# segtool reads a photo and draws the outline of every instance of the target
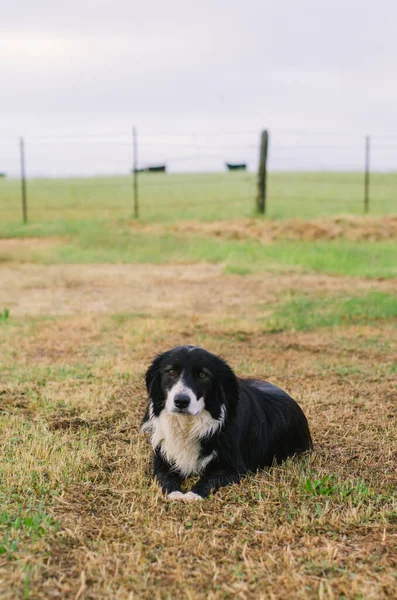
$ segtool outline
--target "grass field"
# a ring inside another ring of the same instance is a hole
[[[213,220],[253,216],[256,191],[256,174],[240,172],[219,174],[143,174],[139,176],[140,215],[143,220],[169,222],[179,219]],[[32,222],[71,220],[130,218],[133,213],[132,178],[127,176],[68,179],[36,179],[28,181],[28,205],[29,217]],[[267,216],[272,219],[291,218],[312,218],[345,214],[363,214],[363,173],[329,173],[325,172],[289,173],[270,173],[268,181],[268,205]],[[371,177],[370,204],[370,214],[396,214],[397,173],[373,173]],[[0,221],[21,222],[21,198],[19,180],[0,180]]]
[[[397,587],[397,383],[397,216],[341,217],[312,214],[314,203],[305,205],[308,219],[294,219],[285,202],[285,220],[252,219],[250,211],[237,215],[240,198],[224,222],[214,203],[212,222],[207,212],[163,209],[137,224],[130,217],[125,199],[126,214],[114,213],[103,195],[100,211],[71,204],[61,191],[63,182],[48,182],[48,192],[36,182],[41,207],[27,227],[17,223],[6,198],[18,199],[14,182],[5,182],[9,188],[1,203],[0,247],[0,599],[154,599],[373,600],[394,598]],[[154,353],[180,343],[196,343],[224,356],[239,374],[261,376],[281,386],[296,398],[307,414],[315,443],[313,454],[252,476],[199,504],[183,505],[166,501],[150,478],[150,443],[138,430],[146,399],[142,376]],[[49,217],[46,206],[57,201],[60,218]],[[392,203],[386,206],[379,213],[393,213]]]

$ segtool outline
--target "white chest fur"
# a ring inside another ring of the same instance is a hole
[[[215,432],[223,423],[219,420],[213,419],[209,412],[205,410],[198,415],[174,414],[164,411],[157,417],[152,414],[150,419],[143,428],[151,432],[151,442],[154,449],[158,447],[167,461],[181,472],[183,476],[200,473],[215,456],[214,452],[208,456],[200,457],[200,439]]]

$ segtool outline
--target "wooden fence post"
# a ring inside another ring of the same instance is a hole
[[[133,185],[134,207],[134,216],[137,220],[139,215],[138,190],[138,152],[137,135],[137,131],[135,126],[132,130],[133,144]]]
[[[261,135],[260,157],[258,175],[258,183],[257,202],[256,200],[257,207],[257,211],[261,214],[265,214],[266,208],[266,200],[267,166],[267,161],[268,147],[269,135],[267,130],[264,130]]]
[[[367,135],[365,139],[365,167],[364,190],[364,213],[367,214],[369,210],[369,195],[370,173],[370,136]]]
[[[27,214],[27,199],[26,184],[25,163],[25,159],[24,140],[22,136],[20,139],[20,160],[21,182],[22,204],[23,221],[26,225],[28,219]]]

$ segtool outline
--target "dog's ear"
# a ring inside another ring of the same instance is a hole
[[[156,408],[160,406],[164,401],[164,396],[161,384],[160,362],[163,356],[159,355],[153,361],[146,371],[145,378],[147,390],[149,396],[152,402],[155,414],[157,414]]]
[[[224,363],[218,378],[217,387],[217,393],[219,405],[225,404],[228,416],[233,417],[236,411],[239,397],[239,386],[237,378],[232,370],[228,365]]]

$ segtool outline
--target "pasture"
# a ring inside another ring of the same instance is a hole
[[[342,211],[335,202],[328,212],[315,212],[314,201],[298,205],[279,204],[277,219],[253,219],[251,198],[241,213],[243,199],[236,186],[236,202],[215,203],[210,197],[168,210],[160,190],[147,215],[138,224],[131,219],[128,193],[117,211],[117,194],[111,185],[75,205],[60,181],[34,182],[37,204],[30,223],[23,227],[13,215],[18,193],[15,181],[0,182],[0,439],[0,599],[207,599],[377,599],[394,597],[397,584],[397,436],[396,432],[397,222],[391,200],[369,217],[359,217],[352,204]],[[149,476],[149,441],[138,431],[146,399],[142,376],[154,353],[181,343],[196,343],[224,356],[238,374],[261,376],[285,388],[300,404],[307,415],[315,443],[314,453],[252,476],[198,504],[187,505],[167,502]],[[183,193],[175,184],[173,193],[182,201]],[[80,199],[85,183],[75,193]]]
[[[245,172],[230,173],[172,174],[139,174],[139,194],[140,216],[144,221],[173,222],[179,219],[209,221],[254,216],[257,177],[255,173]],[[96,219],[129,219],[133,213],[132,176],[116,176],[61,179],[28,179],[28,214],[31,222],[64,221],[80,221]],[[268,175],[267,217],[273,219],[296,218],[309,219],[336,216],[342,214],[363,215],[364,178],[362,173],[302,172],[275,172]],[[396,214],[397,173],[371,173],[370,196],[370,215]],[[21,219],[20,181],[3,179],[0,183],[0,221],[18,223]]]

